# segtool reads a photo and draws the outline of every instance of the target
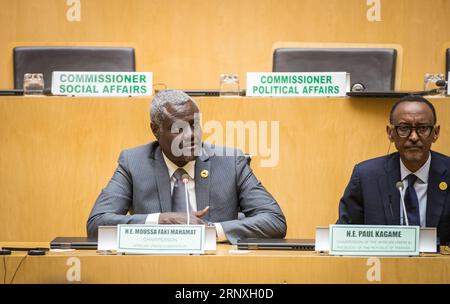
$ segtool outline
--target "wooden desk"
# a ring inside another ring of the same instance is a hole
[[[80,263],[80,283],[179,283],[179,284],[196,283],[267,283],[271,284],[292,283],[450,283],[450,255],[438,255],[431,254],[414,258],[400,257],[385,257],[374,260],[379,269],[380,281],[368,281],[373,274],[373,258],[363,257],[336,257],[312,252],[290,251],[238,251],[235,246],[219,245],[217,252],[201,256],[134,256],[100,255],[93,251],[49,252],[46,256],[26,257],[16,275],[13,283],[79,283],[68,281],[68,278],[74,278],[73,266]],[[26,253],[15,253],[11,256],[6,256],[7,272],[7,283],[11,281],[13,274]],[[33,246],[48,247],[48,243],[0,243],[0,246]],[[4,277],[4,269],[0,266],[0,278]]]

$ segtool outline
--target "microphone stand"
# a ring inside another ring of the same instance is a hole
[[[189,179],[187,178],[189,177],[184,176],[183,178],[182,176],[182,181],[185,187],[185,197],[186,205],[187,221],[187,225],[190,225],[190,221],[189,204],[189,200],[187,187]]]
[[[409,226],[409,221],[407,215],[406,208],[404,200],[404,195],[402,189],[403,191],[404,186],[403,182],[399,181],[400,182],[397,182],[396,186],[400,193],[401,201],[403,212],[404,223],[406,223],[406,226]]]

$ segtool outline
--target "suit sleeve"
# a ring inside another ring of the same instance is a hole
[[[364,206],[361,185],[359,166],[357,164],[353,170],[352,175],[348,184],[345,190],[344,194],[339,203],[339,217],[336,224],[364,224]]]
[[[97,235],[99,226],[107,226],[121,224],[144,224],[147,216],[146,214],[126,215],[132,206],[132,178],[128,168],[127,156],[125,152],[122,152],[119,157],[117,169],[106,187],[102,191],[97,199],[87,222],[87,233],[89,237],[96,237]]]
[[[232,244],[236,243],[238,239],[257,237],[262,238],[283,238],[286,234],[287,227],[284,215],[278,204],[272,196],[262,185],[256,178],[247,162],[246,157],[239,154],[236,158],[236,181],[238,197],[241,210],[245,215],[246,218],[222,222],[220,223],[228,239]]]

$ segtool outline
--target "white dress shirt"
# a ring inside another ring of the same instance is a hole
[[[189,200],[190,206],[193,211],[198,211],[197,206],[195,188],[195,161],[189,161],[186,165],[182,167],[187,173],[189,175],[188,190]],[[162,153],[165,162],[167,166],[171,184],[171,194],[172,194],[174,186],[176,180],[173,174],[179,167],[172,162]],[[217,241],[222,242],[227,241],[227,238],[223,230],[222,226],[218,223],[213,223],[216,229]],[[148,224],[159,224],[159,217],[160,213],[152,213],[147,216],[145,223]]]
[[[417,194],[419,204],[420,222],[420,227],[426,227],[426,218],[427,196],[428,180],[431,161],[431,152],[426,162],[420,169],[415,172],[411,172],[403,163],[400,158],[400,167],[401,179],[404,185],[402,192],[404,197],[408,183],[407,177],[409,174],[413,174],[417,176],[417,180],[414,184],[414,188]],[[400,221],[402,225],[404,223],[403,214],[403,208],[400,202]]]

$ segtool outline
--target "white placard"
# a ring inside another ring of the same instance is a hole
[[[118,230],[117,226],[99,226],[98,231],[98,251],[117,251],[117,230]],[[211,226],[205,226],[205,234],[204,251],[214,251],[217,249],[216,242],[216,229],[213,225]]]
[[[350,79],[349,74],[344,72],[321,72],[311,73],[275,72],[271,73],[265,72],[247,72],[247,85],[246,96],[269,97],[311,97],[346,96],[346,92],[349,91]]]
[[[99,226],[98,231],[98,245],[97,249],[100,251],[109,251],[107,250],[114,251],[112,250],[117,251],[117,226]]]
[[[118,247],[117,252],[137,254],[203,254],[205,241],[205,225],[118,225],[117,241]]]
[[[419,252],[435,253],[438,251],[437,244],[437,228],[433,227],[420,227],[419,246]],[[330,233],[329,234],[330,226],[316,226],[315,246],[315,250],[323,252],[330,250],[330,239],[329,241]]]
[[[365,225],[330,225],[330,255],[387,256],[415,256],[419,255],[419,246],[420,226],[397,226]]]
[[[152,72],[72,72],[56,71],[52,73],[52,87],[51,91],[53,95],[86,96],[148,96],[152,95]]]

